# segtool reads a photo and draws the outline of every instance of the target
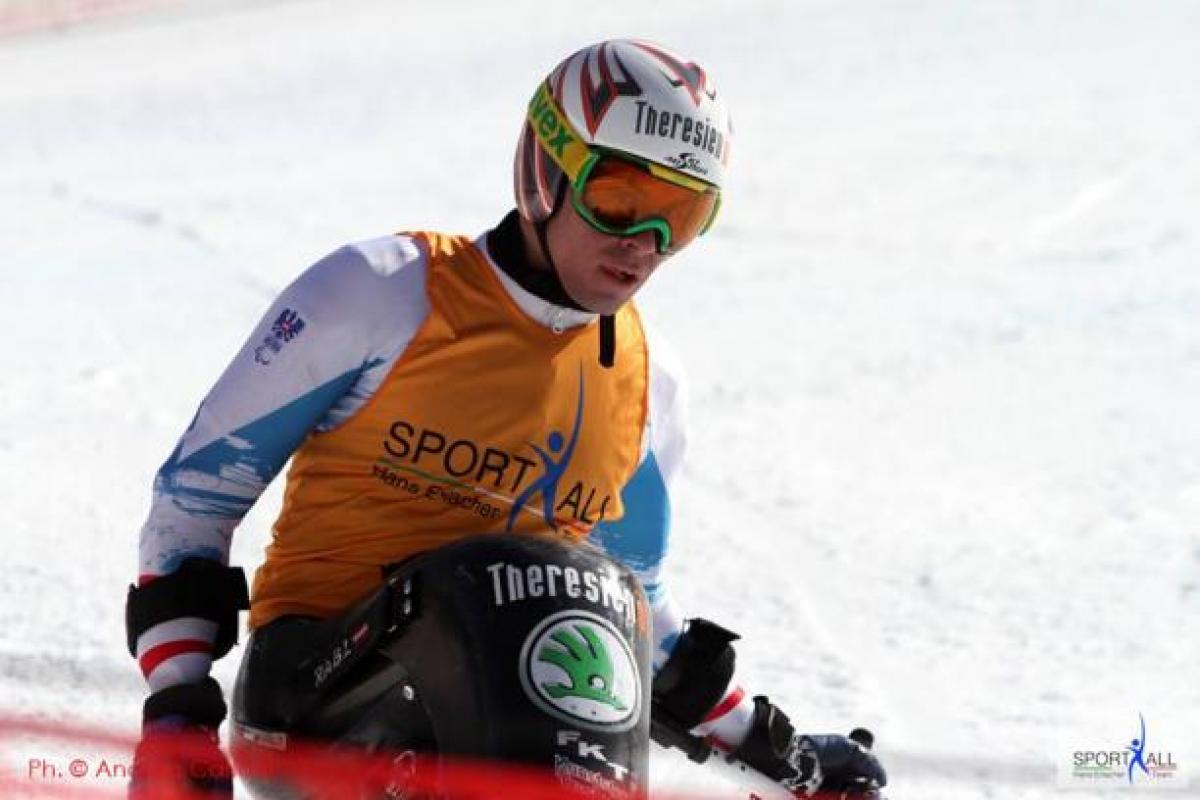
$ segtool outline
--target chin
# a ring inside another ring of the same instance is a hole
[[[616,301],[609,301],[598,301],[590,303],[585,306],[589,312],[601,315],[611,315],[616,313],[627,302],[626,300]]]
[[[579,306],[592,313],[604,315],[614,314],[632,298],[634,292],[630,291],[615,295],[609,291],[597,290],[597,291],[573,293],[568,290],[568,294],[575,298]]]
[[[630,301],[629,297],[617,300],[608,300],[594,304],[591,310],[595,313],[602,315],[614,315]]]

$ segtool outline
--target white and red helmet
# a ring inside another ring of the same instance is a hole
[[[646,41],[618,39],[603,42],[581,49],[556,66],[535,95],[535,103],[547,93],[586,147],[623,154],[665,167],[719,189],[723,184],[731,146],[732,128],[729,114],[703,68],[661,46]],[[515,158],[514,185],[519,214],[535,223],[550,217],[562,199],[568,178],[532,128],[534,115],[530,115],[523,126]]]

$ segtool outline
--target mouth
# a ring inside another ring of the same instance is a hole
[[[613,264],[606,263],[600,265],[601,271],[605,273],[608,277],[618,283],[628,286],[636,284],[640,278],[639,273],[633,270],[624,268]]]

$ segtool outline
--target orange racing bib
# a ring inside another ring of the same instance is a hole
[[[611,369],[600,367],[595,322],[557,333],[527,316],[514,302],[482,254],[468,238],[420,232],[414,236],[427,256],[428,316],[377,391],[357,413],[332,431],[311,433],[295,453],[287,478],[284,504],[254,584],[250,624],[253,629],[283,614],[333,616],[380,583],[381,567],[472,534],[552,531],[579,541],[600,521],[622,517],[621,490],[637,468],[648,409],[648,360],[641,322],[631,303],[616,315],[618,356]]]

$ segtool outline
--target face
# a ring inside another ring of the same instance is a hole
[[[657,253],[655,235],[651,230],[627,237],[606,234],[596,230],[577,214],[570,201],[564,203],[547,225],[547,242],[561,280],[568,294],[582,307],[600,314],[613,314],[635,294],[667,256]]]

